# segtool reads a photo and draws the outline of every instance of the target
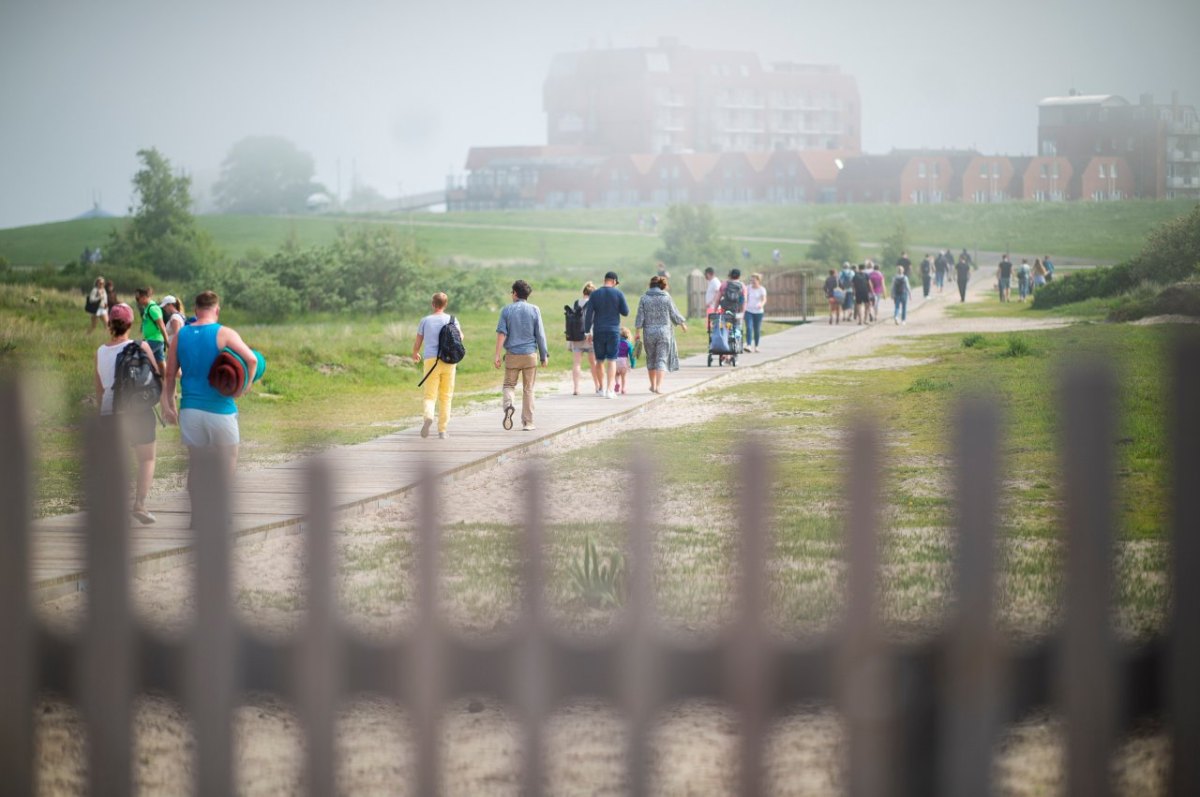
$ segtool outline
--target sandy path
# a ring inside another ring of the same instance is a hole
[[[673,397],[630,419],[521,453],[453,481],[455,501],[447,502],[441,519],[449,539],[456,525],[514,522],[521,517],[521,500],[509,487],[512,474],[532,457],[553,457],[645,428],[677,427],[698,423],[722,410],[709,391]],[[734,791],[736,772],[736,720],[729,712],[707,702],[675,706],[663,715],[653,749],[658,762],[654,792],[666,794],[728,794]],[[448,706],[444,728],[446,788],[452,794],[518,794],[521,736],[509,715],[492,700]],[[617,794],[624,790],[620,715],[596,703],[576,703],[558,712],[548,730],[550,791],[559,794]],[[381,699],[348,703],[339,727],[342,789],[354,793],[409,793],[410,761],[402,712]],[[715,388],[769,379],[792,378],[846,364],[847,358],[870,357],[883,345],[922,334],[1008,331],[1061,326],[1062,322],[946,318],[944,299],[931,302],[903,327],[880,324],[814,352],[802,353],[763,368],[737,370]],[[302,540],[286,537],[234,548],[235,592],[245,622],[269,635],[288,634],[301,622]],[[835,713],[817,709],[783,718],[772,737],[765,761],[772,790],[782,794],[841,794],[845,739]],[[293,793],[300,789],[303,748],[294,714],[278,701],[263,696],[238,711],[236,742],[239,790],[247,794]],[[184,792],[189,776],[191,743],[182,711],[168,700],[147,697],[138,712],[136,774],[142,794]],[[1042,722],[1012,729],[997,761],[997,779],[1004,794],[1036,794],[1061,786],[1061,739],[1054,725]],[[82,794],[83,734],[76,714],[60,702],[47,702],[39,714],[41,791],[48,794]],[[178,631],[189,622],[194,608],[188,566],[134,579],[132,600],[147,623],[166,631]],[[409,532],[414,502],[402,499],[342,522],[339,544],[344,563],[370,555]],[[575,482],[576,474],[553,471],[546,501],[549,523],[585,518],[616,522],[621,520],[620,504]],[[1123,762],[1152,761],[1152,766],[1121,767],[1124,794],[1161,792],[1163,749],[1158,737],[1132,741],[1122,752]],[[491,631],[511,620],[511,596],[482,596],[466,591],[470,599],[445,607],[452,623],[468,631]],[[407,623],[407,599],[344,604],[347,620],[370,634],[394,634]],[[364,571],[347,568],[342,591],[346,596],[380,587],[378,570],[403,567],[404,553]],[[41,610],[52,623],[74,627],[86,609],[84,593],[42,605]],[[696,513],[695,506],[668,502],[665,522],[685,522]],[[904,367],[904,358],[860,360],[871,368]]]

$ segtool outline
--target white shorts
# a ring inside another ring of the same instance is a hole
[[[182,409],[179,414],[179,423],[181,439],[188,447],[234,446],[239,444],[240,438],[237,414],[219,414],[197,409]]]

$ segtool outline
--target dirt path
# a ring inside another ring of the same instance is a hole
[[[533,456],[549,460],[641,429],[686,426],[719,412],[707,390],[658,402],[651,410],[583,435],[567,436],[456,479],[452,487],[457,500],[446,503],[441,519],[449,540],[456,525],[518,522],[522,501],[509,486],[512,473]],[[663,715],[653,748],[659,766],[655,794],[730,794],[736,787],[736,718],[717,705],[695,702],[673,707]],[[717,384],[718,389],[749,382],[797,377],[835,367],[894,368],[912,363],[876,356],[880,347],[917,335],[1047,329],[1066,322],[950,318],[945,315],[946,300],[930,302],[902,328],[884,322],[813,352],[802,353],[762,368],[740,370]],[[449,706],[444,727],[446,788],[452,794],[518,794],[521,734],[503,706],[484,699]],[[624,791],[621,718],[605,705],[581,702],[558,711],[547,733],[552,794],[616,794]],[[340,726],[341,786],[348,793],[409,793],[410,762],[402,711],[382,700],[360,700],[346,706]],[[269,635],[285,635],[302,621],[302,539],[294,536],[234,548],[235,592],[245,622]],[[816,710],[784,717],[772,737],[765,763],[772,790],[782,794],[841,794],[845,738],[835,712]],[[291,793],[300,790],[303,751],[296,718],[287,706],[265,697],[237,711],[238,790],[247,794]],[[191,740],[180,707],[164,699],[146,698],[138,712],[136,774],[142,794],[183,792],[189,777]],[[402,573],[406,554],[378,554],[412,527],[413,502],[400,500],[343,522],[339,544],[344,563],[381,555],[373,569],[345,571],[343,594],[377,587],[380,569]],[[997,781],[1003,794],[1036,794],[1061,785],[1061,737],[1055,725],[1045,721],[1012,729],[997,760]],[[82,794],[83,734],[77,715],[62,703],[47,702],[39,714],[41,791],[46,794]],[[194,608],[188,567],[134,579],[131,597],[147,624],[175,633],[190,621]],[[584,518],[620,523],[621,505],[564,475],[547,492],[548,523]],[[511,620],[511,596],[482,596],[468,592],[472,599],[445,607],[451,622],[466,631],[489,632]],[[393,635],[407,623],[408,601],[401,597],[391,602],[344,605],[348,621],[370,635]],[[44,604],[40,609],[52,623],[75,627],[86,611],[84,593]],[[1161,767],[1117,767],[1125,780],[1122,793],[1160,792]],[[1162,760],[1162,744],[1153,739],[1133,741],[1122,750],[1122,761]],[[696,507],[668,502],[666,522],[685,522]]]

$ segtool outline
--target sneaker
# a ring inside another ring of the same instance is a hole
[[[900,323],[899,319],[898,317],[894,317],[893,320],[895,325],[899,325]]]
[[[604,397],[605,395],[605,390],[602,388],[597,388],[596,392],[596,396],[600,397]]]
[[[616,398],[616,394],[611,390],[606,390],[603,396],[607,399],[612,399]]]
[[[156,518],[153,514],[146,510],[141,508],[135,508],[132,512],[132,516],[145,526],[156,522]]]
[[[534,431],[536,428],[534,424],[531,423],[527,424],[523,424],[522,430],[527,432],[530,431]]]
[[[906,325],[906,320],[903,320],[899,323],[901,323],[901,325]]]
[[[502,423],[504,430],[510,430],[513,428],[513,416],[515,411],[515,407],[509,406],[504,409],[504,415]]]
[[[448,439],[450,436],[448,432],[449,431],[443,431],[438,433],[439,440],[440,439]]]
[[[430,429],[433,423],[433,419],[431,418],[424,419],[422,427],[420,431],[420,436],[423,438],[427,438],[429,435]]]

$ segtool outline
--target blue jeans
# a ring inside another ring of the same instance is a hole
[[[1029,294],[1029,280],[1023,276],[1019,276],[1018,279],[1019,296],[1023,301]]]
[[[745,345],[752,345],[757,346],[760,340],[761,329],[764,313],[753,313],[748,311],[744,313],[746,325],[746,330]]]
[[[906,294],[900,296],[893,295],[894,305],[894,311],[893,315],[894,319],[898,316],[901,321],[906,321],[906,317],[908,300],[908,295]]]

